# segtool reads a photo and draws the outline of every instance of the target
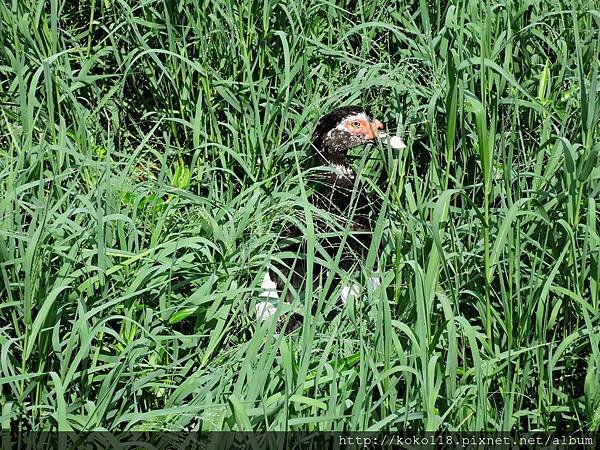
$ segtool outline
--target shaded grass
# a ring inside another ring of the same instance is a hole
[[[599,332],[598,139],[598,6],[591,1],[571,4],[539,0],[522,3],[437,2],[351,2],[347,3],[241,2],[65,2],[4,2],[0,7],[1,154],[0,249],[2,428],[21,430],[161,429],[426,430],[597,430],[600,423]],[[279,333],[275,323],[255,324],[253,313],[262,274],[270,261],[284,256],[279,245],[281,228],[292,220],[306,233],[308,271],[316,260],[336,271],[336,263],[321,248],[307,193],[309,138],[318,115],[341,103],[362,103],[404,136],[410,149],[400,156],[380,147],[361,153],[358,164],[384,202],[387,213],[379,218],[373,246],[360,276],[366,279],[380,262],[382,285],[328,320],[336,299],[319,283],[308,282],[293,304],[307,315],[302,327],[289,335]]]

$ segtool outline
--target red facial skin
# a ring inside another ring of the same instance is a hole
[[[365,140],[374,140],[378,135],[378,130],[384,128],[382,123],[379,120],[375,119],[371,122],[364,118],[360,118],[349,120],[344,122],[343,125],[351,134],[359,135],[363,135]]]

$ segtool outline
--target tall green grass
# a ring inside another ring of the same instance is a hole
[[[597,430],[600,426],[599,163],[599,52],[600,6],[592,1],[417,2],[360,0],[351,2],[245,1],[10,0],[0,3],[0,343],[1,425],[3,430],[184,429],[221,430]],[[336,261],[323,252],[308,198],[310,137],[315,120],[333,106],[362,103],[406,138],[408,151],[399,155],[381,146],[358,152],[357,166],[384,203],[372,248],[358,278],[365,280],[380,263],[382,284],[332,316],[338,288],[328,289],[334,279],[307,281],[304,291],[293,291],[293,307],[306,315],[301,327],[286,335],[274,322],[255,323],[254,308],[265,267],[286,255],[280,234],[286,224],[295,223],[306,235],[309,274],[316,260],[336,271]]]

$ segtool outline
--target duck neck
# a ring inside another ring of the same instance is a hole
[[[331,170],[323,174],[322,180],[325,185],[334,186],[352,186],[356,175],[345,153],[343,152],[318,152],[318,164]]]

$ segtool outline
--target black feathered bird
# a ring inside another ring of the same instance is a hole
[[[379,213],[380,203],[377,197],[367,192],[364,183],[359,180],[349,160],[348,151],[355,147],[373,142],[378,138],[383,126],[381,122],[375,119],[362,107],[354,106],[345,106],[334,109],[319,120],[312,137],[315,164],[325,169],[315,178],[315,192],[310,198],[311,203],[320,209],[325,210],[339,219],[342,226],[347,226],[352,233],[347,242],[349,250],[342,253],[341,268],[348,270],[358,258],[362,258],[370,246],[373,221]],[[333,257],[339,248],[340,238],[328,238],[324,246]],[[321,220],[316,220],[317,225],[327,229]]]
[[[364,108],[357,106],[341,106],[329,112],[318,121],[312,136],[313,164],[321,169],[312,181],[315,189],[309,200],[315,207],[328,212],[335,217],[338,224],[337,230],[317,215],[313,218],[317,233],[329,233],[328,237],[320,238],[320,242],[331,258],[335,258],[343,239],[334,233],[341,227],[348,227],[351,233],[348,237],[338,265],[344,270],[348,270],[355,266],[358,260],[364,259],[371,243],[373,224],[379,214],[380,202],[376,196],[366,191],[364,183],[360,181],[350,162],[348,151],[354,147],[375,142],[378,138],[386,136],[381,122],[373,118]],[[293,239],[298,243],[286,246],[286,250],[298,254],[296,261],[285,260],[287,268],[280,270],[296,290],[304,280],[306,268],[302,253],[303,246],[301,230],[293,226],[284,233],[284,237]],[[276,288],[279,292],[286,282],[271,269],[263,282],[262,289]],[[317,267],[313,269],[313,276],[318,276],[323,268]],[[276,297],[263,289],[262,297]],[[257,304],[257,312],[260,319],[261,315]],[[277,281],[272,283],[271,278]]]

